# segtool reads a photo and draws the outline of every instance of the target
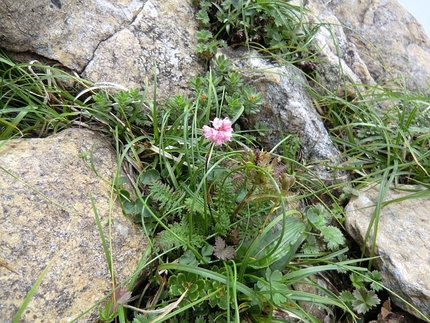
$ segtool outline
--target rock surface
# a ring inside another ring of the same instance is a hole
[[[321,58],[325,61],[319,66],[327,82],[326,86],[331,90],[335,84],[341,85],[345,83],[360,81],[367,84],[382,83],[397,78],[402,85],[404,75],[406,84],[409,89],[428,89],[427,82],[430,78],[430,42],[423,28],[415,18],[395,0],[334,0],[330,1],[320,0],[304,1],[305,5],[312,13],[308,15],[314,22],[324,22],[333,24],[330,29],[322,28],[316,39],[322,51]],[[348,78],[343,78],[338,67],[340,62],[342,66],[342,70]]]
[[[110,215],[112,220],[113,263],[118,284],[130,276],[136,268],[146,245],[142,232],[125,217],[119,204],[112,199],[110,182],[116,169],[116,159],[109,143],[98,134],[87,130],[74,129],[64,131],[54,136],[43,139],[9,140],[0,147],[0,181],[0,260],[11,268],[0,266],[0,323],[10,322],[30,289],[49,262],[53,259],[53,264],[29,304],[22,318],[26,322],[66,322],[87,310],[112,290],[111,280],[90,200],[92,194],[106,237],[108,237],[108,220]],[[86,322],[95,321],[97,308],[82,318]],[[83,153],[87,154],[86,161],[81,157]],[[97,174],[91,168],[93,164]]]
[[[377,234],[375,253],[380,257],[374,260],[376,267],[382,272],[384,285],[421,311],[426,317],[430,317],[430,281],[428,277],[430,270],[430,231],[428,230],[430,198],[408,199],[388,204],[381,210]],[[360,245],[364,245],[364,239],[377,203],[380,185],[359,191],[359,196],[351,200],[346,209],[346,228],[349,233]],[[400,198],[412,193],[404,190],[423,190],[423,187],[411,186],[401,186],[399,190],[390,189],[386,195],[384,201],[389,201]],[[393,303],[414,315],[420,317],[418,313],[394,296]],[[370,249],[370,241],[366,246]],[[372,234],[368,240],[372,240]]]
[[[194,12],[190,1],[168,0],[126,0],[116,1],[112,0],[90,1],[83,2],[79,0],[64,1],[60,0],[36,0],[29,2],[17,2],[13,0],[4,0],[0,10],[0,19],[2,23],[0,34],[0,46],[11,52],[32,52],[39,55],[34,58],[42,57],[56,61],[94,82],[114,82],[130,88],[143,88],[148,80],[151,92],[154,76],[154,69],[157,69],[157,91],[160,96],[183,91],[187,86],[190,75],[197,74],[202,68],[195,53],[197,23],[194,19]]]
[[[35,0],[28,2],[23,2],[11,0],[4,0],[0,9],[0,16],[2,20],[2,28],[0,40],[0,45],[10,51],[21,52],[31,51],[47,58],[58,61],[65,66],[77,71],[82,71],[93,56],[94,52],[101,42],[119,31],[131,23],[142,10],[144,5],[143,0],[101,1],[88,1],[84,2],[77,0],[69,1],[57,0],[53,1]]]
[[[187,92],[189,78],[203,71],[203,65],[199,62],[195,49],[197,42],[196,37],[197,23],[194,17],[195,13],[189,0],[147,0],[142,9],[131,24],[112,35],[107,39],[100,43],[93,56],[83,71],[82,76],[93,81],[108,81],[134,88],[143,88],[148,80],[150,94],[154,83],[154,70],[156,71],[157,83],[157,93],[159,97],[164,97],[181,92]]]
[[[312,97],[307,93],[306,88],[307,81],[300,70],[292,65],[278,66],[261,57],[254,51],[249,53],[247,49],[221,49],[217,55],[223,55],[232,60],[234,68],[240,72],[246,82],[255,86],[258,91],[264,94],[265,101],[260,108],[260,113],[247,116],[247,128],[253,129],[255,124],[260,123],[267,129],[265,135],[257,136],[259,143],[267,150],[272,150],[288,133],[300,136],[304,160],[319,165],[316,170],[322,179],[332,179],[332,173],[324,171],[323,163],[331,164],[338,162],[341,153],[335,148],[321,119],[313,105]]]

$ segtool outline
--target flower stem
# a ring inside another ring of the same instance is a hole
[[[212,143],[206,155],[205,170],[204,182],[205,192],[204,196],[205,200],[205,205],[210,215],[210,219],[206,215],[206,211],[205,214],[205,234],[208,234],[210,224],[214,223],[214,219],[211,208],[210,203],[210,199],[211,201],[209,186],[207,180],[209,165],[210,160],[212,156],[213,150],[215,144],[213,143]],[[209,219],[210,221],[211,219],[211,223],[210,223]]]
[[[233,212],[230,217],[230,221],[233,222],[234,220],[234,219],[238,213],[243,207],[244,205],[248,200],[254,192],[257,186],[254,183],[253,185],[246,195],[239,204],[238,204]]]

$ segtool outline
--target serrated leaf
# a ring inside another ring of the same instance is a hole
[[[379,291],[383,290],[383,286],[381,286],[381,285],[374,282],[372,282],[370,286],[373,290],[378,291]]]
[[[203,316],[199,316],[195,319],[195,323],[205,323],[206,321],[204,317]]]
[[[319,210],[315,207],[311,207],[313,208],[308,208],[306,211],[306,215],[309,220],[315,228],[319,229],[323,228],[326,224],[326,223],[325,219],[323,215],[319,213]]]
[[[196,19],[201,21],[202,24],[207,25],[209,24],[210,20],[210,19],[207,12],[205,10],[201,10],[197,13],[196,18]]]
[[[200,42],[205,42],[209,41],[212,37],[213,36],[211,32],[208,30],[204,29],[199,31],[196,33],[197,40]]]
[[[341,245],[345,244],[345,239],[341,231],[337,228],[333,226],[327,226],[325,227],[321,227],[320,230],[324,237],[324,241],[327,242],[327,247],[331,250],[338,250]]]
[[[374,291],[368,291],[366,288],[362,287],[361,288],[354,290],[353,293],[355,299],[352,303],[353,309],[359,314],[363,314],[370,310],[370,308],[379,304],[380,302],[379,298],[377,296]]]
[[[217,237],[215,241],[214,251],[214,255],[218,258],[225,261],[233,259],[236,255],[236,253],[235,249],[231,246],[226,246],[225,242],[221,237]]]
[[[373,271],[369,273],[369,278],[371,278],[373,280],[377,281],[381,281],[383,277],[381,272],[377,271],[378,270],[373,270]]]
[[[306,242],[303,244],[302,249],[303,253],[308,254],[316,254],[320,252],[320,249],[317,243],[317,241],[314,235],[308,235],[307,239],[306,237]]]
[[[349,304],[353,304],[352,303],[355,299],[354,295],[351,292],[347,291],[343,291],[340,296],[340,299],[344,302]]]
[[[169,225],[169,230],[165,230],[158,233],[156,237],[156,246],[162,250],[166,250],[172,248],[173,246],[178,247],[183,247],[183,240],[181,240],[181,237],[186,237],[188,233],[188,224],[184,222],[180,223],[174,223],[171,225]]]
[[[133,319],[133,323],[149,323],[153,321],[153,320],[156,316],[156,314],[147,314],[143,315],[139,315],[137,316]]]
[[[184,200],[184,204],[189,212],[191,212],[194,214],[204,214],[205,209],[203,203],[203,201],[199,198],[193,197],[189,197]]]
[[[217,237],[215,240],[215,244],[214,251],[215,253],[223,250],[224,249],[226,244],[225,243],[224,239],[220,238],[222,237]]]
[[[383,277],[381,273],[379,271],[375,270],[368,274],[368,275],[371,282],[370,286],[373,290],[378,291],[382,290],[383,288],[379,283],[381,282]]]
[[[358,288],[363,287],[363,278],[359,275],[355,273],[353,273],[350,275],[350,279],[352,284],[355,288]]]

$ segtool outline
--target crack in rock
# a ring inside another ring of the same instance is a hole
[[[86,64],[80,69],[79,73],[83,73],[92,62],[96,53],[99,49],[102,44],[112,38],[119,33],[126,29],[127,29],[135,23],[139,16],[145,9],[147,3],[150,3],[150,1],[146,1],[142,3],[142,4],[138,9],[133,11],[133,14],[130,20],[125,24],[124,23],[120,25],[118,29],[117,29],[112,33],[99,41],[92,52],[91,58],[87,60]],[[156,8],[154,7],[151,2],[152,7]]]

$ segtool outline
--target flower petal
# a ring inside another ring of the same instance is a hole
[[[214,118],[212,122],[213,128],[205,125],[202,129],[205,137],[217,145],[221,145],[226,142],[231,140],[233,130],[231,121],[227,118],[222,119],[218,118]]]

